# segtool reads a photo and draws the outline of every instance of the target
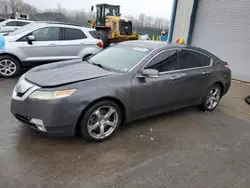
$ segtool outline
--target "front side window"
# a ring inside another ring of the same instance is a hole
[[[18,26],[16,21],[12,21],[8,22],[4,25],[9,26],[14,26],[14,27]]]
[[[177,55],[177,50],[170,50],[163,52],[156,56],[146,67],[146,69],[155,69],[159,71],[159,72],[163,72],[172,71],[177,69],[178,56]]]
[[[31,34],[35,36],[37,42],[38,41],[54,41],[59,40],[60,34],[60,28],[58,27],[45,27],[47,28],[42,28],[35,31],[31,33]]]
[[[184,69],[200,67],[205,66],[209,66],[210,64],[210,58],[200,53],[194,51],[188,50],[183,50],[180,52],[180,56],[178,69]]]
[[[149,49],[137,47],[121,45],[116,45],[108,48],[90,58],[88,61],[90,63],[103,66],[112,71],[119,72],[127,72],[129,71],[141,61],[151,50]]]
[[[68,28],[64,28],[64,40],[76,40],[83,39],[87,38],[85,34],[80,30],[78,29]]]

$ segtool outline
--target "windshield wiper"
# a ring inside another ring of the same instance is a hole
[[[91,63],[91,64],[99,67],[105,70],[111,71],[110,68],[107,67],[97,63]]]

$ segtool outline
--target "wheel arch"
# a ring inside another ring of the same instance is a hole
[[[114,97],[108,96],[104,96],[106,97],[102,97],[94,100],[87,105],[82,111],[79,117],[78,118],[75,131],[76,134],[80,132],[80,126],[81,120],[86,112],[94,105],[102,101],[108,100],[109,101],[115,102],[120,108],[122,113],[122,123],[126,121],[127,115],[126,109],[125,105],[121,102],[122,101]]]
[[[220,82],[216,82],[212,85],[219,85],[220,86],[222,95],[220,96],[222,97],[224,93],[224,87],[223,83],[219,81]]]
[[[8,53],[2,53],[1,52],[0,57],[6,56],[10,56],[16,59],[21,66],[21,60],[16,56],[12,54]]]

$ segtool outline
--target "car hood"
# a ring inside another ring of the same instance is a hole
[[[112,75],[116,74],[118,74],[113,72],[105,70],[97,66],[88,63],[81,60],[72,60],[68,61],[64,61],[36,67],[28,71],[25,76],[25,79],[32,83],[41,87],[52,87],[64,85],[77,82],[86,80],[95,79]]]

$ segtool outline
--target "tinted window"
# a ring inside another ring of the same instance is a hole
[[[89,59],[89,63],[99,64],[110,69],[112,71],[123,72],[127,72],[129,71],[147,55],[151,50],[144,48],[135,47],[122,45],[117,45],[110,47],[95,55]]]
[[[17,22],[15,21],[11,21],[9,22],[8,22],[4,25],[9,26],[17,26]]]
[[[75,40],[87,38],[86,36],[81,30],[77,29],[68,28],[64,28],[64,40]]]
[[[210,58],[206,56],[201,54],[201,66],[209,66],[210,65],[211,59]]]
[[[200,53],[193,51],[186,50],[182,50],[180,54],[180,59],[178,69],[183,69],[199,67],[204,66],[208,66],[210,63],[210,58],[207,57]]]
[[[100,37],[99,37],[97,32],[95,31],[89,31],[90,35],[94,38],[96,39],[100,39]]]
[[[32,33],[32,36],[33,34],[36,38],[36,41],[52,41],[59,40],[60,32],[60,28],[58,27],[45,27],[47,28],[42,28],[37,30]]]
[[[175,50],[169,50],[171,51],[167,51],[163,52],[154,58],[146,67],[148,69],[156,69],[160,72],[172,71],[177,69],[177,51]]]
[[[26,25],[30,23],[30,22],[19,21],[18,23],[18,27],[19,25],[21,27]]]

